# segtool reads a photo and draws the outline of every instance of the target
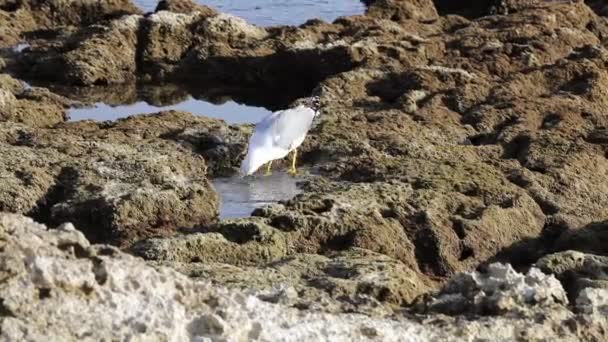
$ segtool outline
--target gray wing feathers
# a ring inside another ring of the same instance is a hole
[[[274,145],[286,149],[290,150],[295,147],[294,145],[301,143],[311,126],[315,113],[312,109],[301,106],[299,107],[293,108],[277,112],[273,115],[269,117],[270,130],[272,133]]]

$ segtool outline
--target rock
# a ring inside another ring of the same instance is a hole
[[[424,21],[434,20],[438,19],[438,15],[432,0],[374,0],[367,10],[367,14],[373,17],[388,19],[395,21],[403,21],[413,19],[413,20]]]
[[[527,212],[531,199],[520,193],[521,204],[506,208],[491,206],[475,217],[461,218],[462,226],[456,227],[451,218],[443,216],[447,209],[472,206],[475,202],[462,195],[454,194],[445,195],[433,190],[417,194],[410,185],[398,182],[378,182],[370,184],[329,184],[317,183],[313,180],[305,193],[283,204],[255,210],[252,218],[222,221],[206,228],[208,232],[169,239],[153,239],[137,245],[135,253],[147,259],[187,263],[197,259],[203,262],[220,262],[235,265],[265,265],[270,262],[278,262],[286,256],[295,256],[300,253],[328,255],[353,248],[360,248],[382,254],[402,263],[404,268],[409,268],[408,274],[415,274],[420,281],[414,281],[406,301],[423,292],[430,283],[427,277],[447,277],[489,258],[503,246],[508,246],[525,236],[536,236],[542,228],[542,221],[538,217],[540,210]],[[501,230],[501,220],[510,220],[510,226],[522,229]],[[426,201],[433,201],[432,209],[422,212],[415,209],[428,205]],[[454,220],[462,214],[454,213]]]
[[[219,124],[214,126],[191,128],[187,128],[174,136],[170,137],[176,141],[182,143],[203,156],[208,166],[208,172],[215,177],[226,176],[230,176],[236,174],[247,148],[248,140],[253,131],[253,127]]]
[[[75,102],[53,93],[44,88],[31,87],[26,90],[22,81],[17,80],[6,74],[0,74],[0,122],[16,122],[35,127],[44,127],[53,125],[62,122],[66,119],[66,108]]]
[[[126,14],[138,14],[142,12],[129,0],[119,0],[105,1],[101,3],[91,0],[51,0],[47,1],[13,0],[5,1],[0,6],[0,47],[10,47],[17,44],[23,39],[23,35],[31,33],[37,30],[53,30],[61,26],[85,26],[105,20],[118,18]]]
[[[228,264],[208,261],[205,257],[201,258],[205,262],[159,262],[155,264],[170,266],[191,277],[203,279],[210,279],[215,283],[250,291],[254,290],[263,300],[301,309],[329,312],[357,312],[372,315],[388,315],[398,311],[401,307],[410,303],[421,293],[429,291],[431,282],[427,279],[422,279],[414,272],[402,263],[386,256],[361,249],[354,249],[325,256],[310,254],[300,254],[281,258],[264,266],[236,266]]]
[[[559,281],[553,276],[542,273],[539,269],[533,268],[525,275],[514,271],[511,266],[496,263],[488,266],[487,273],[474,272],[470,273],[462,273],[452,278],[428,304],[428,310],[452,315],[470,314],[499,315],[508,312],[525,312],[529,306],[544,306],[567,305],[568,301],[566,294]]]
[[[608,265],[608,257],[582,253],[575,251],[567,251],[546,255],[535,263],[543,272],[554,274],[563,284],[570,298],[574,299],[578,302],[582,292],[588,289],[603,289],[608,291],[608,276],[605,271],[606,265]]]
[[[43,335],[49,338],[67,340],[84,335],[94,339],[122,339],[128,336],[157,339],[177,338],[182,339],[257,337],[263,339],[296,333],[301,337],[324,336],[300,330],[303,319],[310,320],[311,327],[323,323],[338,329],[340,336],[363,337],[356,324],[369,321],[372,331],[388,328],[389,322],[350,315],[342,318],[353,321],[344,325],[335,325],[342,317],[335,316],[335,322],[327,321],[331,316],[320,314],[307,314],[303,318],[299,312],[264,303],[252,296],[233,291],[228,291],[205,282],[195,282],[166,268],[155,270],[137,259],[106,246],[90,246],[84,237],[68,225],[51,232],[27,219],[19,216],[1,215],[0,226],[3,243],[3,266],[1,271],[5,280],[0,292],[4,312],[11,314],[1,316],[2,337],[6,339],[39,339]],[[268,321],[272,315],[279,320]]]
[[[135,4],[129,0],[115,0],[99,3],[93,0],[80,0],[76,1],[64,0],[54,0],[39,2],[24,0],[23,2],[33,13],[38,25],[48,28],[56,26],[64,25],[85,26],[109,19],[118,18],[126,14],[139,14],[141,12]]]
[[[248,23],[243,19],[232,15],[222,13],[222,14],[205,19],[201,24],[200,28],[205,37],[213,41],[223,41],[231,42],[245,39],[258,40],[265,38],[268,34],[265,29]]]
[[[160,265],[172,266],[189,275],[240,288],[280,306],[337,313],[358,312],[412,323],[400,313],[414,301],[422,307],[418,320],[434,334],[429,339],[442,340],[442,333],[481,339],[533,340],[537,339],[606,340],[602,264],[608,188],[605,138],[608,79],[605,40],[608,27],[595,2],[544,2],[515,0],[478,2],[378,1],[365,15],[340,18],[331,24],[314,19],[298,27],[256,27],[232,16],[162,11],[146,16],[133,15],[58,34],[18,55],[24,71],[63,84],[121,86],[104,95],[116,103],[138,100],[133,81],[184,82],[194,89],[210,89],[250,95],[254,87],[271,98],[272,109],[313,92],[320,96],[323,111],[300,149],[301,163],[311,168],[300,196],[255,210],[253,217],[215,222],[218,200],[207,177],[230,174],[238,165],[252,126],[233,126],[176,112],[106,123],[80,122],[38,128],[8,121],[0,124],[0,208],[27,214],[55,227],[69,220],[93,242],[112,242]],[[572,249],[597,256],[553,255],[537,265],[554,273],[563,283],[534,269],[523,275],[506,266],[491,265],[486,272],[470,272],[497,258],[526,267],[545,254]],[[13,108],[20,95],[11,90],[3,92],[3,106]],[[171,92],[159,91],[152,102],[164,103]],[[446,284],[436,295],[428,294]],[[175,90],[178,99],[186,94]]]
[[[203,159],[162,136],[186,125],[205,124],[208,120],[195,118],[189,114],[171,112],[163,114],[137,117],[108,124],[88,122],[69,123],[49,129],[36,129],[15,125],[2,126],[3,138],[0,147],[3,157],[0,170],[3,180],[0,186],[0,208],[11,212],[28,213],[42,221],[55,225],[70,221],[90,239],[97,242],[107,242],[125,247],[137,240],[149,236],[169,235],[177,229],[191,229],[211,222],[218,214],[218,197],[206,175],[206,166]]]
[[[577,308],[583,312],[590,314],[596,313],[605,317],[606,314],[608,314],[608,290],[605,288],[600,289],[596,288],[584,288],[581,292],[577,298],[576,302]]]
[[[557,239],[554,244],[553,249],[557,251],[574,250],[585,253],[601,255],[608,255],[607,242],[608,244],[608,235],[607,226],[608,222],[604,221],[599,222],[594,222],[578,229],[572,229],[564,231]]]
[[[216,10],[208,6],[198,4],[191,0],[162,0],[158,2],[155,12],[168,11],[176,13],[180,13],[189,14],[195,12],[199,12],[203,14],[203,16],[208,17],[214,16],[218,14]]]
[[[4,314],[0,316],[1,338],[8,340],[36,340],[43,339],[72,340],[86,336],[92,339],[122,340],[127,338],[163,340],[174,338],[188,340],[210,339],[261,340],[277,339],[292,340],[334,340],[343,338],[350,340],[380,339],[387,341],[402,341],[404,336],[412,336],[424,340],[447,340],[459,336],[477,339],[557,339],[578,340],[584,338],[602,339],[606,337],[606,320],[603,316],[581,313],[576,315],[565,307],[558,305],[535,316],[478,317],[456,321],[444,316],[426,315],[414,320],[400,314],[389,319],[352,314],[334,314],[293,309],[281,304],[268,303],[258,298],[268,299],[268,294],[227,289],[206,281],[194,281],[166,267],[152,268],[141,260],[104,245],[90,245],[83,235],[67,223],[51,231],[27,218],[3,213],[0,217],[0,260],[0,277],[4,279],[0,292]],[[282,291],[284,297],[295,298],[296,294],[287,288]],[[587,295],[591,302],[599,304],[602,297]]]
[[[171,73],[176,65],[181,59],[188,49],[193,43],[194,36],[191,32],[191,26],[197,21],[201,19],[200,13],[176,13],[164,11],[160,11],[150,15],[144,23],[147,33],[146,40],[142,45],[144,46],[141,57],[142,68],[146,69],[157,78],[164,78],[166,73]]]
[[[24,53],[19,69],[22,76],[72,85],[95,85],[129,83],[136,77],[142,80],[176,81],[199,85],[200,82],[212,83],[221,88],[245,85],[249,88],[257,88],[261,83],[268,87],[285,88],[285,84],[289,85],[287,104],[294,99],[293,93],[304,87],[311,91],[318,81],[330,74],[352,68],[355,62],[346,42],[334,43],[324,38],[324,33],[301,29],[297,32],[283,29],[294,43],[285,47],[277,31],[271,36],[266,29],[246,23],[243,19],[225,14],[209,16],[197,11],[185,14],[160,11],[147,17],[131,16],[115,20],[103,26],[90,26],[57,41],[54,47],[34,48]],[[291,82],[292,78],[301,80],[297,83]],[[113,63],[99,63],[111,59]],[[295,41],[305,37],[306,41]],[[67,69],[68,73],[58,72]]]
[[[106,27],[93,25],[84,29],[79,38],[80,42],[76,44],[72,41],[66,42],[70,45],[61,55],[54,51],[45,57],[41,57],[39,50],[33,49],[25,55],[20,67],[25,77],[44,79],[69,85],[89,86],[94,85],[105,85],[115,83],[123,83],[135,80],[137,37],[142,17],[137,15],[130,15],[114,21]],[[47,50],[43,49],[45,55]]]

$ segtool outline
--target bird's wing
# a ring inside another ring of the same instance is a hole
[[[303,106],[297,106],[299,107],[284,110],[274,113],[277,115],[272,118],[269,129],[272,133],[273,145],[282,148],[290,150],[298,146],[303,140],[311,126],[315,113],[313,109]]]

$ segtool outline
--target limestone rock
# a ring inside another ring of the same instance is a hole
[[[326,256],[311,254],[298,254],[281,258],[263,266],[236,266],[224,263],[211,262],[206,258],[201,258],[204,262],[199,261],[187,262],[175,262],[161,261],[154,264],[170,266],[193,278],[208,279],[228,287],[252,291],[263,300],[301,309],[329,312],[354,312],[383,316],[392,314],[413,301],[417,296],[430,290],[433,281],[422,278],[401,262],[380,254],[355,248],[350,250],[339,252]]]
[[[536,262],[537,267],[547,273],[554,274],[563,284],[568,293],[570,298],[578,300],[584,290],[588,288],[591,289],[595,288],[608,290],[608,275],[605,270],[608,263],[608,257],[583,253],[575,251],[565,251],[545,256]]]
[[[298,310],[260,300],[258,296],[268,298],[266,294],[228,289],[203,280],[195,281],[168,268],[152,268],[141,260],[104,245],[90,245],[83,235],[68,224],[52,230],[19,215],[0,214],[0,276],[3,280],[0,290],[3,314],[0,318],[0,338],[7,340],[75,340],[79,339],[106,340],[138,339],[145,340],[282,340],[289,341],[382,340],[386,341],[427,340],[483,339],[488,340],[546,339],[579,340],[584,338],[605,339],[607,322],[604,315],[580,313],[576,315],[566,308],[558,305],[551,311],[543,311],[535,316],[480,317],[455,321],[449,317],[429,315],[414,320],[399,314],[389,319],[352,314],[331,314],[314,311]],[[296,294],[287,288],[283,292],[285,297],[294,298]],[[598,305],[600,296],[584,296]],[[516,279],[522,275],[512,274]]]
[[[527,306],[553,306],[557,304],[568,305],[566,294],[559,281],[552,275],[547,275],[533,267],[526,275],[516,272],[510,265],[492,264],[488,266],[487,273],[474,272],[470,273],[462,273],[451,279],[435,298],[428,304],[428,310],[449,314],[463,314],[467,313],[496,315],[508,312],[520,312],[525,311]]]

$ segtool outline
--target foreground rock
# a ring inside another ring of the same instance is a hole
[[[88,122],[67,123],[50,129],[38,129],[17,124],[4,123],[0,129],[0,149],[3,157],[0,163],[0,170],[3,180],[0,184],[0,208],[4,211],[26,213],[54,225],[70,220],[93,241],[102,241],[124,246],[144,237],[170,234],[177,229],[191,229],[210,222],[218,216],[218,198],[207,177],[207,167],[204,159],[163,136],[188,126],[211,127],[219,121],[194,117],[186,113],[169,112],[162,114],[133,118],[108,124]]]
[[[173,262],[225,262],[238,267],[261,266],[301,254],[319,254],[332,258],[335,253],[357,247],[386,256],[416,276],[416,286],[408,287],[396,302],[407,302],[458,272],[470,270],[497,257],[529,265],[548,252],[564,230],[573,231],[605,219],[608,202],[605,118],[608,53],[602,44],[607,21],[583,2],[501,2],[504,6],[495,10],[487,6],[464,11],[468,18],[438,15],[451,12],[448,5],[426,1],[377,1],[367,15],[339,19],[333,24],[313,20],[299,27],[258,28],[232,16],[198,11],[159,11],[147,17],[133,15],[83,29],[73,36],[57,38],[53,48],[33,49],[24,55],[26,70],[41,77],[68,84],[86,85],[123,83],[138,80],[179,80],[207,85],[218,82],[243,88],[281,89],[281,94],[289,94],[289,85],[297,83],[299,97],[316,88],[320,95],[324,112],[302,148],[302,161],[313,165],[324,178],[309,184],[306,193],[281,205],[256,211],[255,218],[203,227],[201,234],[165,240],[150,240],[138,245],[137,252],[150,259]],[[212,174],[227,174],[238,165],[248,128],[188,129],[180,127],[162,137],[191,154],[204,156]],[[58,221],[70,219],[71,201],[58,210]],[[164,222],[157,213],[147,226],[158,227]],[[99,53],[115,63],[101,63]]]
[[[171,339],[188,340],[209,339],[248,340],[369,340],[401,341],[405,340],[538,339],[605,339],[607,323],[598,295],[606,295],[605,291],[585,298],[580,307],[590,309],[577,315],[562,306],[564,292],[554,278],[538,274],[529,275],[537,282],[520,284],[524,277],[501,265],[492,266],[494,271],[484,283],[484,291],[495,291],[492,296],[505,299],[516,313],[502,317],[487,316],[458,320],[443,316],[428,315],[411,320],[399,315],[390,320],[350,314],[331,314],[291,309],[279,304],[267,303],[254,295],[224,288],[205,281],[194,281],[167,268],[152,268],[142,261],[108,246],[92,245],[68,223],[52,231],[21,216],[1,214],[0,219],[0,250],[1,256],[0,275],[4,280],[0,288],[0,298],[3,304],[3,314],[0,318],[1,337],[8,340],[69,340],[81,338],[119,340],[127,338],[165,340]],[[468,287],[460,289],[452,287],[452,294],[466,296]],[[535,301],[508,301],[508,299],[534,296]],[[501,283],[518,284],[523,286],[502,290]],[[532,314],[543,315],[542,321]],[[480,275],[472,274],[473,280]]]
[[[174,113],[130,119],[110,124],[64,124],[52,129],[36,129],[12,123],[2,124],[5,181],[0,203],[4,210],[29,214],[54,225],[71,220],[95,242],[111,242],[125,247],[145,237],[130,250],[156,264],[173,266],[185,273],[241,288],[255,287],[266,300],[301,308],[392,315],[415,301],[425,314],[476,315],[491,315],[482,322],[507,327],[496,334],[515,334],[512,320],[524,320],[534,339],[536,332],[582,338],[602,338],[601,321],[568,311],[562,287],[554,279],[533,271],[525,275],[501,267],[457,277],[427,303],[418,299],[456,276],[499,258],[525,267],[536,264],[563,282],[571,304],[585,316],[604,311],[602,302],[605,222],[608,213],[606,89],[608,85],[606,38],[608,31],[601,7],[593,2],[502,1],[457,7],[442,1],[406,1],[377,1],[365,16],[342,18],[331,24],[313,20],[300,27],[260,28],[228,15],[192,10],[158,11],[150,16],[130,15],[55,38],[50,45],[25,52],[21,61],[24,74],[71,85],[129,84],[146,80],[191,82],[202,88],[218,83],[241,90],[254,86],[278,97],[306,96],[314,89],[321,97],[323,111],[301,150],[302,162],[312,166],[317,176],[305,185],[305,192],[290,201],[256,210],[251,218],[214,223],[218,203],[206,177],[231,173],[239,163],[251,127],[230,127],[217,122]],[[162,238],[180,228],[197,229],[198,233]],[[546,321],[530,323],[532,312],[550,313]],[[588,254],[550,254],[573,249]],[[588,318],[594,321],[590,329],[580,328]],[[274,281],[287,284],[275,292]],[[496,290],[496,281],[508,289]]]

